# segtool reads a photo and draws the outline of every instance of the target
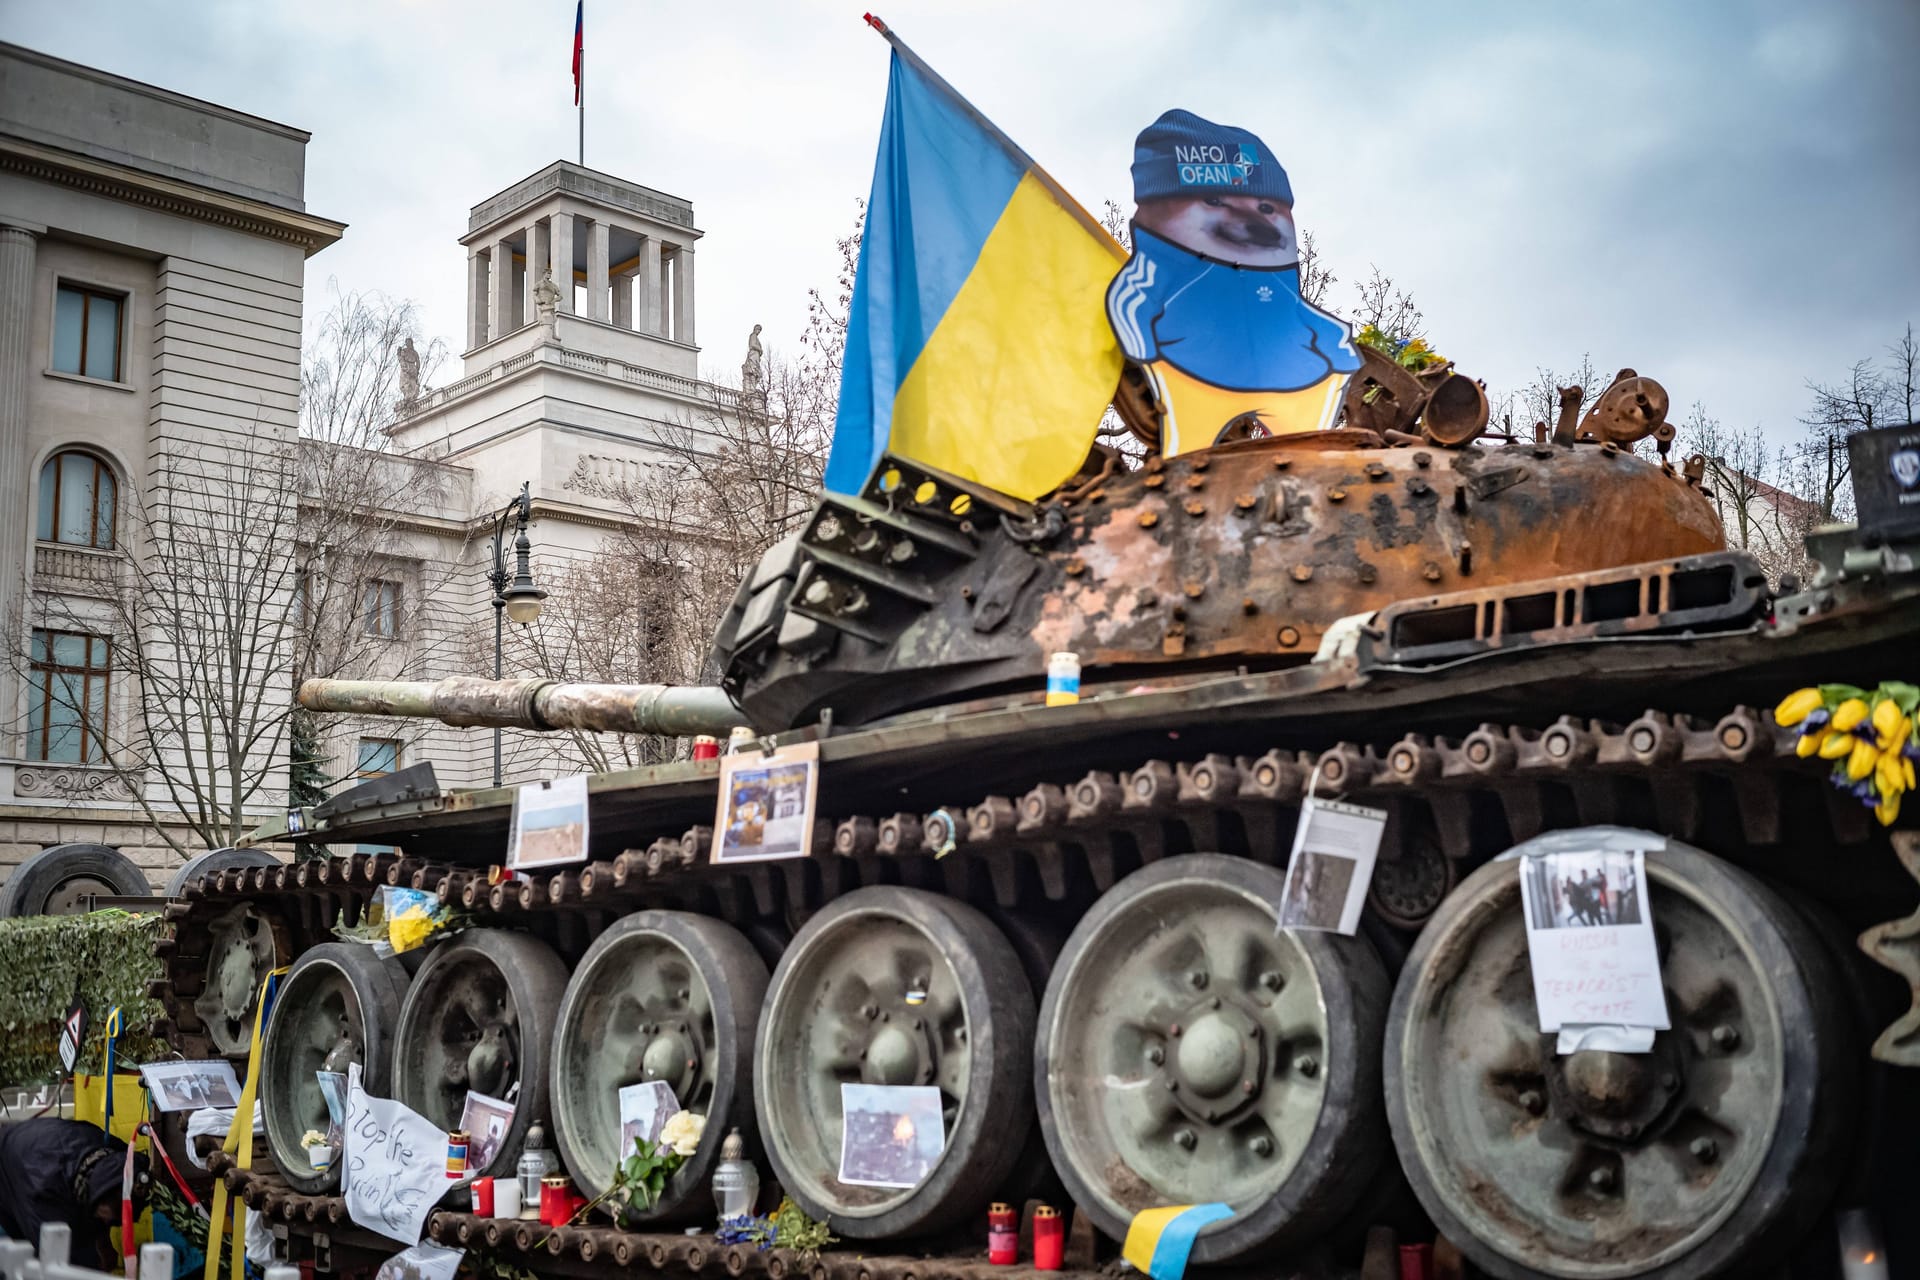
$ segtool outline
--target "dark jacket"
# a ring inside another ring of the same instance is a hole
[[[89,1265],[107,1241],[110,1228],[96,1217],[93,1208],[104,1200],[117,1205],[121,1198],[127,1146],[90,1123],[54,1118],[39,1118],[0,1127],[0,1227],[7,1235],[38,1245],[40,1227],[47,1222],[63,1222],[73,1229],[72,1256],[77,1265]],[[143,1185],[147,1157],[136,1155],[136,1187]]]

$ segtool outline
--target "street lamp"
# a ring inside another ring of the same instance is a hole
[[[493,592],[492,603],[496,613],[494,679],[501,679],[503,672],[503,625],[506,618],[524,626],[537,620],[547,593],[532,581],[529,562],[531,545],[527,530],[531,512],[530,482],[523,483],[521,493],[502,510],[495,522],[492,545],[492,567],[488,576]],[[502,756],[502,730],[496,726],[493,745],[493,785],[498,788],[503,782]],[[508,575],[504,547],[505,527],[510,518],[515,519],[514,572]]]

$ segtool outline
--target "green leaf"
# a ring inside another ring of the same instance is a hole
[[[1883,681],[1879,687],[1878,692],[1895,702],[1902,712],[1912,716],[1920,705],[1920,686],[1896,681]]]
[[[1867,696],[1865,691],[1855,686],[1835,683],[1817,686],[1822,697],[1823,703],[1829,711],[1836,709],[1844,702],[1856,698],[1865,700]]]

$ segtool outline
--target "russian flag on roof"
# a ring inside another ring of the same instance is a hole
[[[830,491],[857,494],[886,450],[1028,500],[1052,490],[1081,467],[1117,386],[1123,358],[1105,314],[1104,293],[1126,254],[1108,233],[1025,154],[872,17],[868,19],[893,44],[889,88],[851,307],[834,439],[824,482]]]

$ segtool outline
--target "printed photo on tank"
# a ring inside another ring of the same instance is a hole
[[[1539,853],[1519,859],[1516,872],[1520,881],[1531,971],[1541,1031],[1593,1026],[1666,1029],[1669,1025],[1658,951],[1646,889],[1645,852],[1592,852]]]
[[[469,1135],[468,1169],[475,1175],[485,1174],[500,1152],[508,1130],[512,1124],[515,1108],[511,1103],[469,1090],[467,1094],[459,1127]]]
[[[942,1157],[945,1137],[942,1097],[938,1087],[842,1084],[843,1127],[838,1180],[849,1185],[910,1189],[922,1183]]]
[[[453,1280],[466,1251],[462,1249],[449,1248],[423,1242],[390,1257],[382,1263],[373,1280]]]
[[[507,865],[515,870],[584,862],[588,855],[589,826],[586,775],[526,784],[516,789]]]
[[[819,768],[818,743],[802,743],[764,754],[753,750],[722,757],[712,861],[716,863],[768,860],[805,856],[810,850]]]
[[[188,1111],[209,1108],[231,1108],[238,1105],[240,1087],[232,1065],[224,1060],[153,1062],[141,1067],[142,1076],[153,1097],[155,1110],[164,1111]]]
[[[627,1085],[620,1088],[618,1095],[621,1129],[619,1150],[622,1159],[635,1153],[637,1138],[656,1144],[667,1121],[682,1109],[670,1085],[662,1081],[650,1081]]]
[[[1339,802],[1309,798],[1301,809],[1278,913],[1281,928],[1329,931],[1352,935],[1358,928],[1388,816],[1387,811]]]

